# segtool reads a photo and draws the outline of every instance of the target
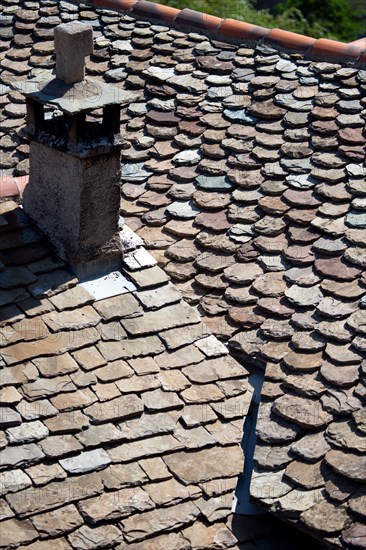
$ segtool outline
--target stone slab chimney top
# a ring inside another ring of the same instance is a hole
[[[78,82],[82,82],[85,78],[85,57],[93,54],[93,31],[91,26],[77,21],[72,21],[67,23],[61,24],[54,29],[54,39],[56,58],[56,77],[68,84],[73,84]]]

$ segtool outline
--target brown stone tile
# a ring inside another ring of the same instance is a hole
[[[18,515],[22,516],[50,510],[72,502],[76,502],[81,498],[87,498],[98,494],[102,492],[103,488],[100,477],[100,473],[90,473],[90,474],[79,476],[76,478],[68,478],[60,482],[56,481],[49,484],[44,487],[26,489],[17,493],[12,494],[9,498],[9,502]]]
[[[25,520],[21,521],[17,519],[9,519],[2,522],[1,542],[4,547],[9,547],[15,544],[17,545],[33,541],[38,538],[38,534],[29,520]]]
[[[75,505],[69,505],[55,510],[38,515],[32,517],[32,522],[42,538],[50,536],[59,536],[67,533],[78,527],[84,522]]]

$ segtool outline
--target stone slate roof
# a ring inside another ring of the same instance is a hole
[[[208,332],[196,310],[183,301],[181,295],[155,261],[141,246],[140,239],[126,228],[121,232],[125,249],[139,259],[139,267],[125,272],[126,290],[117,296],[96,300],[52,253],[44,239],[17,204],[11,200],[0,203],[2,269],[0,273],[1,425],[1,548],[49,549],[51,542],[59,549],[138,548],[151,549],[225,548],[234,546],[238,539],[224,522],[231,511],[232,494],[243,467],[243,454],[240,446],[243,418],[247,413],[252,393],[247,370],[228,354],[226,347]]]
[[[337,548],[365,548],[365,390],[366,219],[365,148],[366,69],[351,63],[313,60],[297,52],[285,52],[259,42],[234,44],[186,31],[177,30],[101,9],[46,1],[24,3],[26,11],[19,10],[14,28],[12,16],[18,7],[1,0],[9,16],[1,30],[2,81],[5,85],[54,66],[52,37],[54,25],[77,17],[92,24],[96,33],[95,52],[87,65],[88,73],[117,83],[131,93],[131,102],[122,110],[122,133],[129,146],[123,151],[122,212],[127,226],[136,232],[191,306],[195,306],[206,326],[242,360],[265,368],[251,491],[253,498],[263,506]],[[0,126],[7,133],[0,141],[4,190],[28,173],[28,145],[22,136],[25,108],[20,95],[4,86],[1,98],[5,110]],[[185,376],[192,383],[206,384],[205,398],[211,403],[213,386],[223,391],[203,368],[198,380]],[[55,330],[57,322],[45,312],[47,329]],[[136,267],[134,254],[126,254],[126,266]],[[236,381],[227,385],[236,396]],[[17,181],[20,188],[27,182],[25,177]],[[237,402],[245,403],[246,392]],[[231,445],[237,440],[228,434]],[[186,331],[178,330],[181,339]]]

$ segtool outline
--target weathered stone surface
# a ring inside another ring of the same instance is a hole
[[[363,433],[366,433],[366,412],[364,408],[362,408],[358,410],[354,412],[353,412],[352,416],[356,424],[358,430]]]
[[[298,461],[292,461],[287,467],[285,471],[285,477],[291,480],[295,484],[297,484],[306,489],[314,489],[318,487],[322,487],[324,484],[324,478],[322,472],[322,461],[317,462],[310,464],[304,462]]]
[[[302,458],[308,461],[313,462],[323,457],[330,448],[330,447],[325,438],[323,432],[317,432],[317,433],[305,435],[298,441],[292,444],[291,451]]]
[[[29,488],[17,493],[12,494],[8,498],[10,504],[17,514],[22,515],[39,512],[52,509],[62,505],[65,503],[74,501],[101,493],[103,489],[99,474],[95,473],[78,476],[78,482],[76,485],[73,478],[68,478],[60,482],[56,482],[50,483],[47,487],[47,491],[42,491],[42,499],[39,498],[39,489]]]
[[[242,451],[238,445],[223,448],[219,447],[213,447],[209,449],[199,451],[193,454],[184,452],[177,453],[170,455],[164,457],[164,461],[172,472],[186,485],[207,481],[222,477],[222,459],[226,462],[225,474],[229,477],[236,475],[242,469],[243,457]],[[197,460],[201,467],[196,469]]]
[[[294,333],[294,329],[289,321],[267,319],[262,323],[261,327],[261,331],[264,336],[275,339],[283,339],[288,340]]]
[[[198,323],[200,320],[199,315],[191,307],[184,303],[178,303],[180,304],[169,306],[155,312],[146,313],[138,322],[132,321],[126,321],[122,320],[122,324],[127,332],[133,335],[141,335],[155,332],[189,324]]]
[[[366,334],[366,322],[364,314],[364,312],[360,310],[352,314],[346,321],[349,326],[358,333],[365,334]]]
[[[352,388],[348,389],[330,389],[321,397],[321,401],[324,408],[328,411],[335,414],[339,414],[343,415],[351,413],[355,411],[361,407],[361,403],[359,399],[354,395]]]
[[[83,514],[93,525],[103,520],[115,520],[127,516],[136,511],[143,512],[153,508],[154,504],[147,493],[143,489],[137,488],[127,488],[117,491],[109,492],[93,498],[82,501],[80,508]]]
[[[24,543],[28,543],[39,537],[36,530],[33,526],[30,520],[25,520],[21,521],[17,519],[9,519],[2,522],[1,531],[1,545],[5,548],[12,548],[20,544]]]
[[[346,317],[357,310],[358,306],[357,302],[345,302],[329,296],[327,296],[318,303],[317,310],[320,314],[330,318],[341,319]]]
[[[28,397],[32,400],[41,397],[51,396],[60,392],[73,392],[76,388],[71,379],[68,375],[64,375],[53,378],[40,378],[36,381],[28,384],[24,384],[23,391],[27,397]]]
[[[285,298],[281,297],[265,297],[259,299],[257,303],[258,307],[271,315],[274,315],[283,318],[289,318],[294,312],[294,310],[290,303]]]
[[[49,433],[49,431],[43,423],[37,420],[36,421],[25,423],[23,423],[19,426],[7,429],[6,432],[10,443],[23,443],[33,441],[37,441],[45,438]]]
[[[191,261],[195,259],[198,255],[199,251],[197,247],[193,241],[187,239],[183,239],[173,244],[167,249],[166,254],[169,258],[171,258],[180,262]]]
[[[142,396],[142,400],[148,411],[173,410],[178,408],[182,408],[184,404],[174,392],[165,392],[159,389],[152,391],[148,392],[144,392]]]
[[[355,481],[365,482],[366,478],[365,461],[365,456],[355,454],[341,450],[331,449],[326,455],[325,459],[328,465],[337,472]]]
[[[282,417],[306,428],[311,428],[315,429],[325,426],[332,419],[331,415],[324,410],[319,402],[301,397],[288,395],[284,395],[276,400],[273,406],[273,411]]]
[[[92,327],[87,330],[82,331],[76,331],[72,339],[67,331],[61,332],[57,339],[50,335],[42,340],[18,343],[8,346],[2,353],[4,359],[8,365],[19,363],[37,356],[58,355],[85,345],[92,344],[99,340],[99,333]]]
[[[324,379],[334,385],[340,387],[348,387],[353,386],[355,382],[357,382],[359,375],[359,365],[344,366],[340,366],[326,361],[321,366],[320,372]]]
[[[254,280],[252,284],[252,288],[264,296],[270,296],[274,297],[283,295],[286,289],[286,283],[283,278],[283,273],[266,273],[261,275],[260,275]]]
[[[140,515],[140,523],[136,526],[136,520],[133,516],[122,521],[123,531],[128,542],[143,540],[147,536],[164,531],[168,531],[179,528],[186,524],[192,523],[200,512],[193,502],[186,502],[167,508],[162,508],[150,511]]]
[[[59,310],[61,311],[65,309],[72,309],[90,304],[94,301],[94,297],[87,292],[82,286],[76,286],[72,288],[56,295],[50,298],[51,303]]]
[[[20,414],[9,407],[1,407],[0,410],[0,427],[4,429],[12,426],[16,426],[20,425],[22,420]]]
[[[111,544],[115,545],[122,541],[123,539],[121,531],[116,527],[112,525],[103,525],[94,529],[84,525],[69,535],[69,539],[73,547],[83,550],[90,550],[108,547]]]
[[[138,463],[130,463],[128,464],[113,464],[102,471],[101,476],[105,488],[109,490],[114,489],[119,489],[123,487],[131,487],[142,484],[148,480],[147,475]]]
[[[292,390],[296,393],[302,395],[306,397],[318,397],[326,392],[326,388],[323,381],[318,377],[317,373],[300,373],[298,374],[292,374],[288,376],[284,379],[283,384],[286,388],[290,388]]]
[[[301,520],[307,527],[323,534],[331,535],[339,532],[347,526],[349,522],[349,517],[345,507],[335,507],[332,502],[322,501],[301,514]]]
[[[338,257],[334,258],[325,258],[319,259],[315,261],[315,267],[318,272],[323,276],[338,280],[350,281],[356,278],[360,274],[360,270],[347,264]]]
[[[324,349],[326,345],[323,337],[315,331],[310,332],[300,331],[295,333],[292,337],[291,342],[293,347],[297,350],[308,352],[314,351],[318,351]]]
[[[290,352],[284,357],[284,361],[287,366],[292,370],[296,371],[301,372],[313,371],[320,367],[323,361],[322,352],[312,353],[308,353]]]
[[[280,444],[294,440],[299,432],[298,426],[289,423],[282,419],[272,414],[272,403],[262,403],[260,407],[258,417],[256,429],[257,434],[262,441],[273,444]]]
[[[235,544],[237,539],[229,529],[221,523],[207,527],[207,526],[197,521],[193,525],[182,532],[183,535],[189,542],[190,547],[199,550],[204,550],[208,548],[219,549],[227,548]]]
[[[275,472],[270,472],[256,471],[254,470],[252,474],[250,489],[250,493],[252,497],[261,499],[274,498],[280,497],[288,493],[293,488],[293,484],[284,477],[284,470],[280,470]]]
[[[114,342],[110,341],[106,342],[100,342],[98,345],[100,352],[107,361],[114,361],[122,358],[127,359],[131,359],[135,357],[152,355],[160,353],[165,350],[163,344],[157,336],[148,336],[148,337],[125,340]]]
[[[0,495],[6,494],[12,492],[16,492],[28,487],[32,484],[31,479],[23,471],[19,469],[14,469],[16,470],[7,471],[0,473]]]
[[[365,548],[366,544],[366,534],[365,527],[363,523],[355,523],[346,530],[342,532],[342,538],[345,543],[355,547]]]
[[[322,500],[322,494],[320,489],[306,490],[298,489],[294,489],[282,497],[275,499],[267,499],[265,502],[270,505],[274,504],[274,509],[279,511],[292,518],[296,518],[303,512],[310,508]]]
[[[62,270],[56,270],[49,273],[38,275],[37,281],[28,286],[28,289],[35,298],[50,297],[69,288],[74,287],[78,280],[72,276],[69,272]]]
[[[296,285],[292,285],[289,289],[285,291],[285,295],[290,301],[296,305],[304,307],[308,307],[317,305],[323,297],[323,293],[318,285],[304,288]]]
[[[155,437],[150,437],[146,439],[132,442],[127,445],[123,444],[109,450],[108,453],[113,462],[126,462],[154,455],[162,454],[167,452],[171,452],[182,449],[183,445],[179,441],[169,434],[167,435],[159,435]]]
[[[106,452],[102,449],[97,449],[92,451],[88,451],[74,457],[70,458],[61,459],[60,462],[61,466],[68,472],[73,474],[80,473],[86,473],[90,471],[95,471],[103,468],[111,462]]]
[[[76,362],[68,353],[57,356],[40,358],[33,359],[33,363],[38,369],[44,377],[53,377],[59,375],[67,374],[75,371],[79,368]]]
[[[355,350],[352,346],[347,345],[343,345],[328,343],[325,352],[329,356],[331,360],[338,364],[342,365],[353,364],[359,364],[362,360],[362,355]]]
[[[44,457],[44,454],[40,448],[34,443],[24,445],[20,446],[9,446],[2,450],[2,454],[1,467],[3,468],[8,466],[13,467],[28,465],[32,464],[38,461]]]
[[[225,495],[221,495],[220,497],[214,497],[207,500],[202,498],[195,502],[196,505],[200,510],[206,520],[210,523],[212,523],[229,516],[231,512],[232,500],[232,496],[229,494]]]
[[[361,487],[350,499],[348,504],[351,510],[360,516],[365,517],[366,513],[366,497],[365,488]]]
[[[122,396],[112,400],[101,403],[96,403],[84,409],[85,414],[91,417],[94,422],[98,424],[108,422],[115,420],[121,420],[141,415],[143,411],[143,402],[136,396],[131,394],[131,395]]]
[[[235,264],[225,269],[224,272],[225,277],[231,282],[237,284],[244,284],[252,282],[258,276],[263,274],[262,270],[257,264],[254,263],[250,264],[246,264],[245,268],[239,264]]]
[[[231,308],[228,312],[230,319],[241,326],[246,329],[259,327],[265,319],[265,316],[258,311],[249,306],[242,307],[235,307]]]
[[[73,530],[80,526],[83,522],[83,519],[79,513],[75,505],[69,505],[58,509],[35,516],[32,518],[32,522],[42,537],[52,536],[56,537]]]
[[[351,421],[338,421],[330,424],[327,429],[325,435],[326,438],[333,446],[347,450],[352,450],[360,452],[366,452],[366,442],[363,435],[355,431],[355,424]]]
[[[133,295],[128,293],[111,298],[109,298],[96,302],[94,306],[95,308],[104,320],[109,321],[116,319],[135,317],[142,314],[142,309],[139,303]]]

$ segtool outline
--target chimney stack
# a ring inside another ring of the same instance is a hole
[[[29,182],[24,193],[24,209],[47,235],[55,247],[60,257],[71,264],[77,276],[83,279],[120,269],[122,256],[119,231],[120,187],[120,153],[122,146],[120,131],[120,102],[127,94],[115,86],[85,77],[85,57],[93,52],[93,39],[92,26],[75,21],[57,26],[54,33],[56,58],[56,78],[45,80],[40,77],[13,85],[27,96],[27,128],[30,138],[30,173]],[[99,108],[103,109],[103,121],[86,121],[86,114]],[[44,105],[52,105],[62,112],[61,116],[45,117]]]

